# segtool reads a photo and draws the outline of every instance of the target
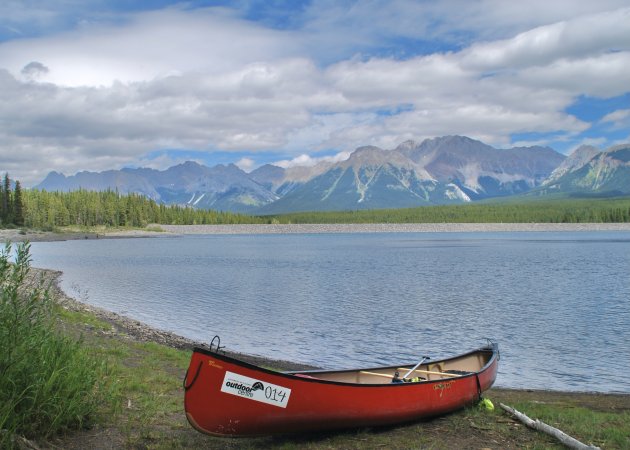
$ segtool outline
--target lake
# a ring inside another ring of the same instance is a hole
[[[80,240],[60,242],[36,242],[32,244],[33,266],[63,270],[62,288],[75,298],[136,319],[153,326],[208,343],[216,333],[230,350],[332,368],[416,362],[424,353],[434,358],[450,356],[482,346],[488,337],[500,343],[501,358],[497,387],[630,393],[630,232],[492,232],[488,233],[356,233],[324,234],[201,235],[139,239]]]

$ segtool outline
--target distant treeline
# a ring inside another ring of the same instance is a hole
[[[81,190],[69,192],[48,192],[33,189],[23,191],[24,207],[24,225],[29,228],[48,229],[67,226],[143,227],[151,223],[191,225],[198,224],[221,224],[262,223],[263,219],[233,213],[196,209],[189,207],[160,204],[139,194],[122,194],[111,190],[99,192]]]
[[[280,222],[297,223],[587,223],[630,222],[630,197],[619,199],[568,199],[540,200],[522,199],[518,201],[495,203],[479,203],[455,205],[430,206],[416,208],[331,212],[294,213],[274,217]]]

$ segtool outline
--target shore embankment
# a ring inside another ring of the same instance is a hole
[[[370,223],[366,224],[247,224],[225,225],[159,225],[165,232],[176,234],[253,234],[346,233],[424,233],[447,232],[570,232],[593,231],[630,231],[630,223]]]
[[[100,229],[48,231],[9,229],[0,229],[0,241],[22,242],[20,241],[41,242],[88,239],[138,238],[199,234],[317,234],[330,233],[430,233],[493,232],[568,232],[611,231],[630,232],[630,223],[369,223],[365,224],[236,224],[194,225],[152,225],[144,229]]]

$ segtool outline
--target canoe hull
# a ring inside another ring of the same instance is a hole
[[[327,381],[316,378],[318,372],[308,372],[307,377],[271,371],[219,354],[196,348],[193,353],[185,381],[185,409],[190,424],[201,432],[222,436],[254,436],[293,433],[318,430],[386,425],[417,420],[450,412],[471,404],[478,400],[482,392],[490,388],[496,377],[499,348],[495,345],[479,350],[487,361],[480,371],[463,376],[412,383],[363,384]]]

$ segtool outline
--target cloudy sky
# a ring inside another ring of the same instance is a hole
[[[3,0],[0,6],[0,173],[7,172],[27,187],[39,183],[51,169],[70,175],[82,170],[96,171],[142,166],[162,169],[189,159],[210,165],[234,162],[247,171],[265,163],[308,164],[323,158],[343,158],[361,144],[393,149],[399,142],[453,134],[465,135],[502,148],[518,145],[548,145],[566,154],[585,142],[603,148],[630,140],[630,7],[627,0],[530,0],[524,3],[500,0],[355,0],[254,0],[173,2],[165,0]]]

